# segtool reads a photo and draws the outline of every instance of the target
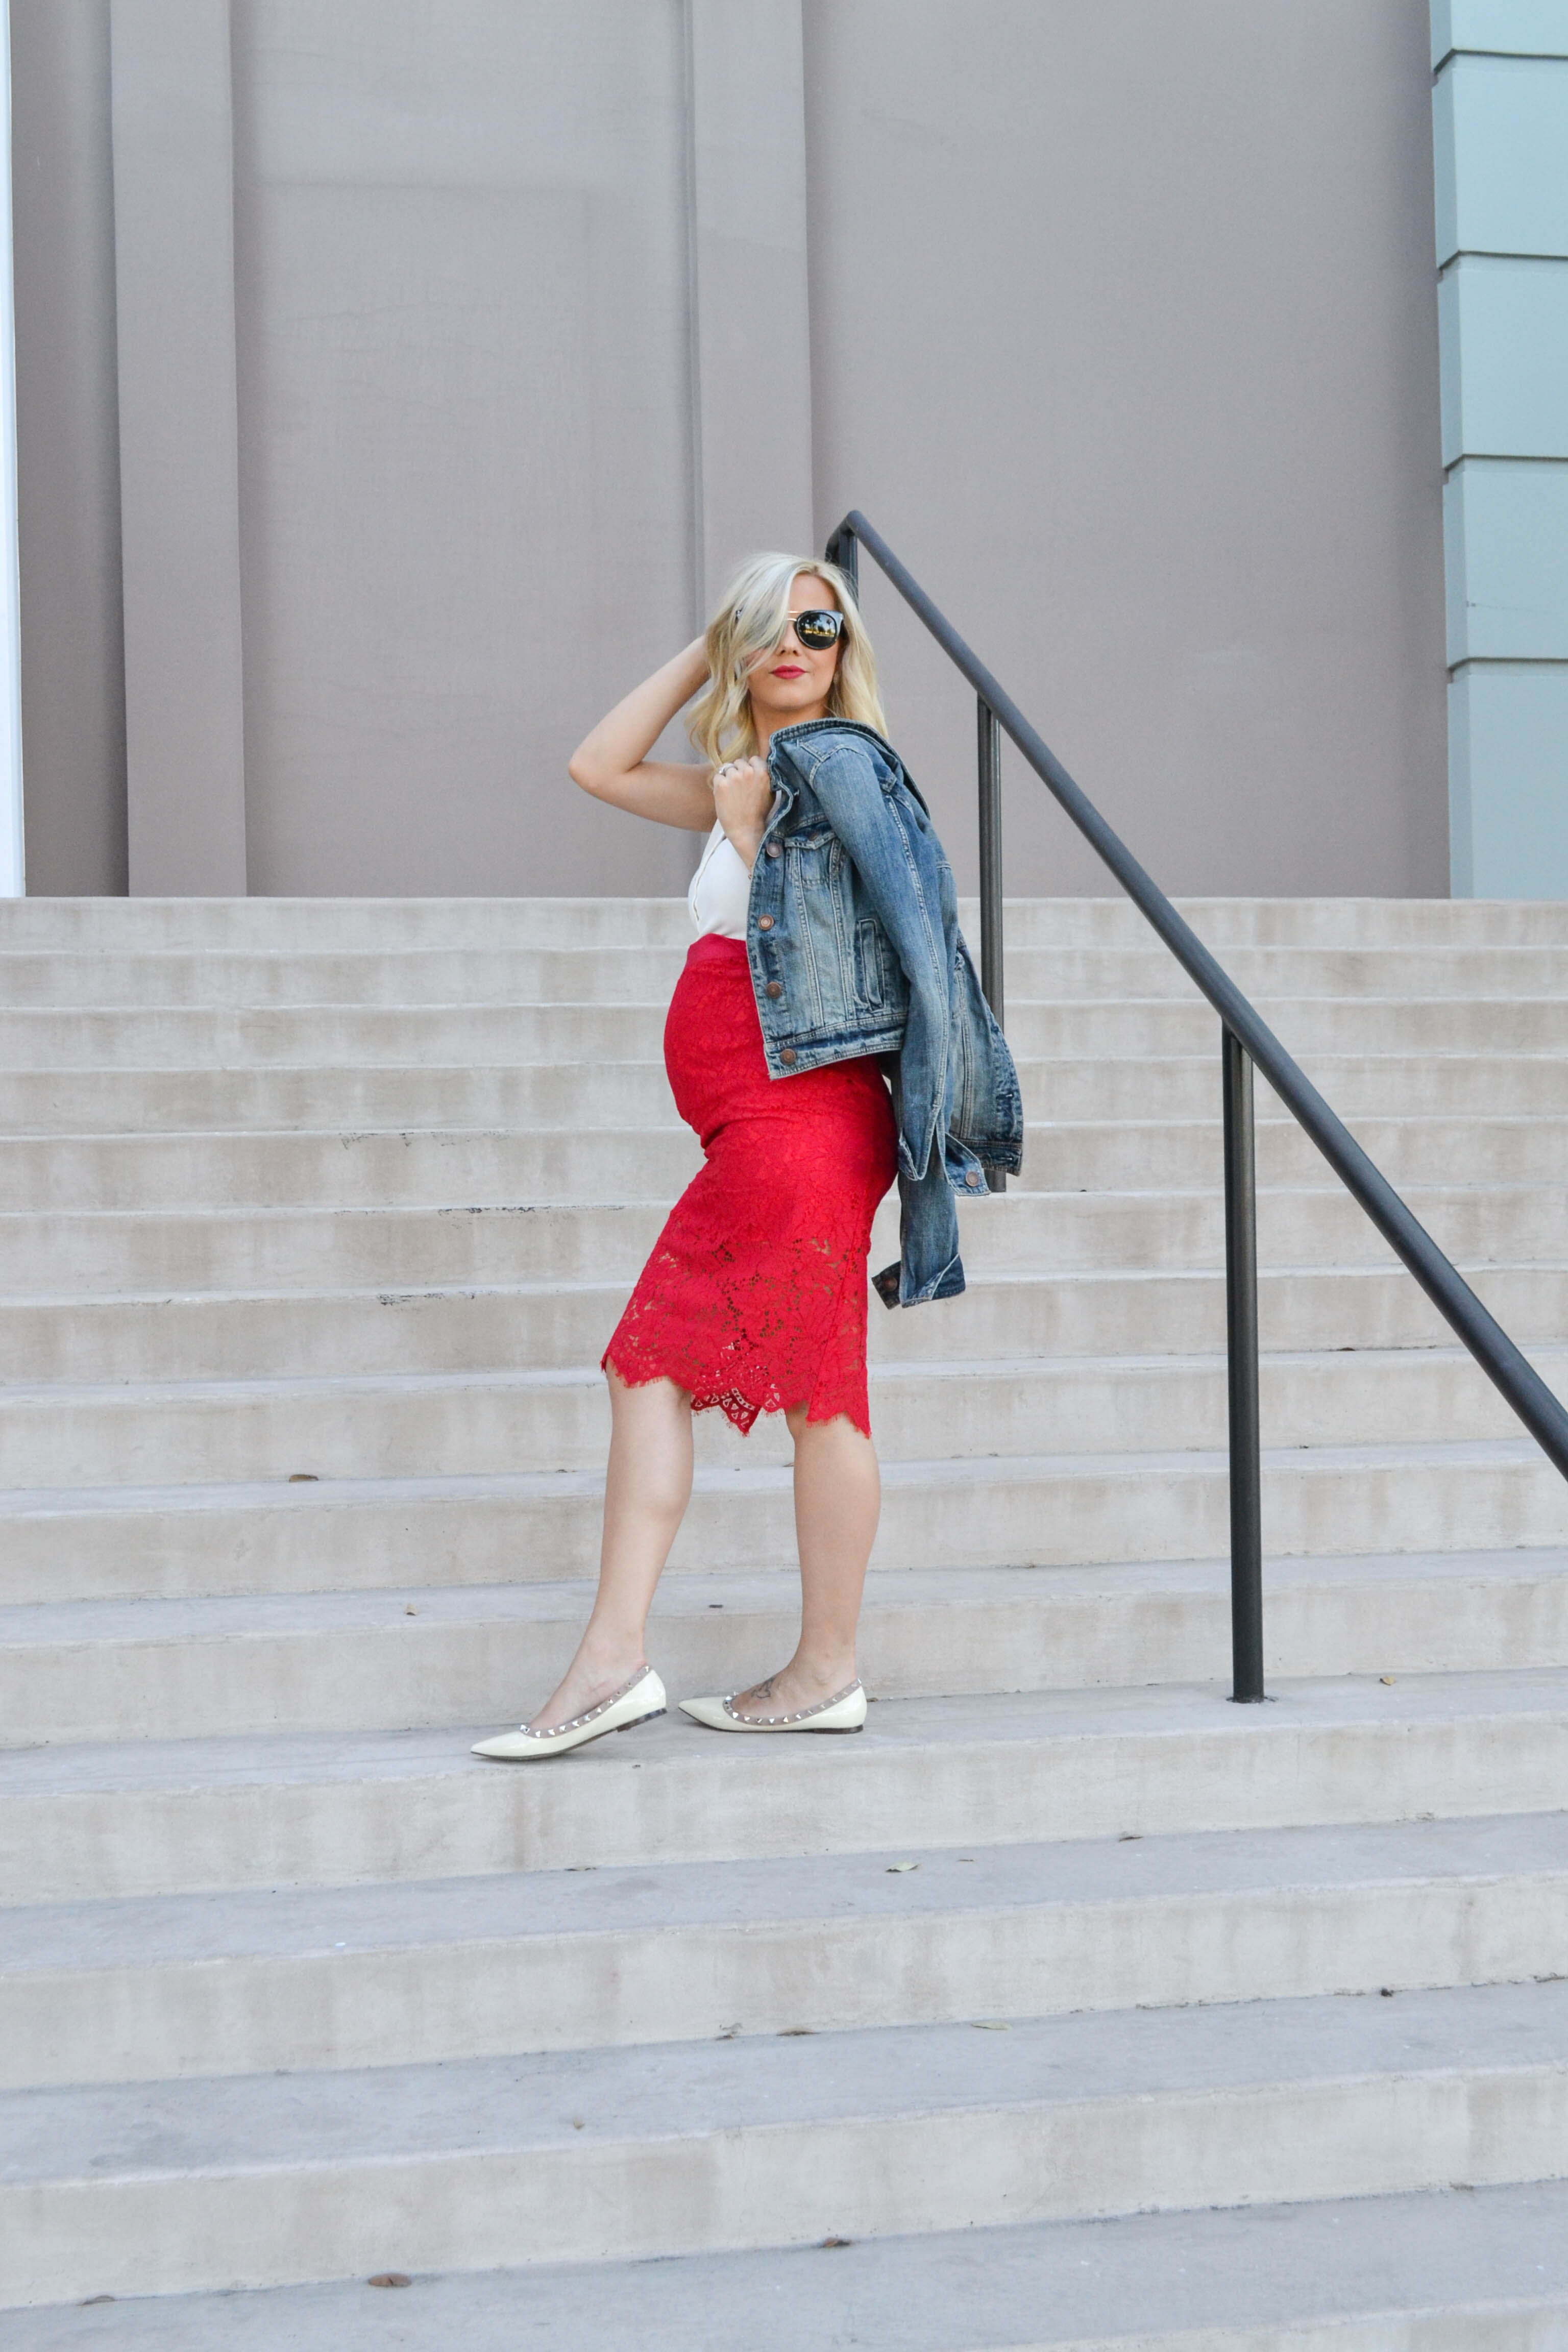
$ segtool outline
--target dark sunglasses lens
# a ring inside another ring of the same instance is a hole
[[[799,641],[810,649],[824,649],[836,643],[842,628],[842,614],[826,609],[803,612],[795,618],[795,629]]]

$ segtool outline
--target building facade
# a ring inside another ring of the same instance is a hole
[[[1545,47],[1548,0],[1468,1],[1392,0],[11,0],[21,694],[27,888],[37,892],[364,894],[653,893],[683,887],[691,849],[588,803],[564,776],[570,748],[608,703],[697,631],[731,564],[760,544],[816,548],[850,504],[867,510],[1166,887],[1185,892],[1568,892],[1568,830],[1512,866],[1486,846],[1517,819],[1512,744],[1530,740],[1535,801],[1550,807],[1567,640],[1484,631],[1468,599],[1513,604],[1537,499],[1556,495],[1563,410],[1494,446],[1479,425],[1486,311],[1525,268],[1551,318],[1568,244],[1541,163],[1526,243],[1500,257],[1468,191],[1486,178],[1477,110],[1502,18]],[[894,732],[963,870],[973,873],[973,705],[913,620],[875,577],[865,585]],[[1099,867],[1019,762],[1005,761],[1007,885],[1017,892],[1098,891]],[[1503,60],[1546,111],[1568,60]]]

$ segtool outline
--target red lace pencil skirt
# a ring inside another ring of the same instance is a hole
[[[742,941],[705,936],[693,944],[672,999],[664,1034],[666,1066],[679,1113],[700,1136],[707,1161],[674,1207],[602,1359],[630,1386],[666,1377],[691,1393],[694,1409],[719,1408],[744,1433],[761,1413],[804,1404],[815,1423],[844,1414],[869,1435],[867,1382],[868,1255],[873,1212],[897,1174],[896,1140],[890,1097],[875,1058],[856,1058],[776,1081],[768,1076],[746,950]]]

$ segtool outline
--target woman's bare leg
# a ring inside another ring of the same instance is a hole
[[[691,1396],[666,1379],[631,1388],[608,1368],[613,1427],[606,1474],[599,1584],[591,1617],[565,1677],[528,1727],[533,1729],[552,1728],[582,1714],[626,1683],[645,1662],[644,1633],[654,1591],[689,1502],[692,1480]]]
[[[827,1423],[808,1423],[803,1406],[786,1414],[795,1444],[795,1510],[802,1588],[802,1627],[797,1649],[786,1668],[736,1697],[736,1712],[758,1716],[788,1713],[822,1703],[857,1680],[856,1640],[868,1559],[878,1525],[880,1504],[879,1469],[873,1444],[842,1415]]]

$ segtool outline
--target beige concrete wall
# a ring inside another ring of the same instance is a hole
[[[245,895],[247,814],[237,456],[232,87],[229,0],[110,0],[110,60],[130,890],[136,895]]]
[[[680,13],[673,0],[576,0],[565,10],[504,0],[238,0],[234,13],[248,782],[253,888],[265,892],[442,893],[670,889],[686,872],[684,845],[598,810],[569,784],[563,763],[592,716],[689,633],[692,612],[687,367],[683,63]]]
[[[1436,308],[1431,262],[1430,81],[1425,0],[805,0],[817,520],[824,532],[851,501],[865,508],[1165,887],[1181,891],[1447,893]],[[896,734],[955,840],[973,842],[973,703],[901,606],[876,583],[868,589]],[[1008,886],[1028,891],[1100,887],[1098,861],[1005,751]]]
[[[822,534],[852,500],[879,521],[1165,884],[1180,889],[1443,891],[1447,885],[1436,365],[1424,0],[232,0],[233,243],[247,879],[260,892],[667,891],[684,880],[690,845],[596,808],[565,782],[564,756],[607,701],[687,637],[719,572],[752,541]],[[85,33],[63,79],[52,0],[16,0],[24,669],[34,887],[123,887],[123,759],[112,724],[126,693],[104,584],[120,572],[118,481],[105,493],[103,350],[115,358],[107,179],[109,96]],[[971,871],[973,706],[873,583],[896,735]],[[195,414],[222,415],[225,357],[169,284],[149,287],[145,254],[121,286],[139,311],[118,342],[121,431],[184,334]],[[1097,889],[1094,865],[1007,759],[1010,887]],[[169,810],[207,759],[190,708],[132,646],[131,702],[169,722]],[[196,12],[215,0],[114,0],[116,37]],[[71,120],[25,203],[22,163],[53,109]],[[149,218],[191,161],[172,135]],[[52,309],[49,271],[73,221],[78,255]],[[97,467],[71,484],[68,453],[91,448]]]
[[[109,0],[10,0],[13,76],[13,158],[22,685],[27,882],[34,894],[117,894],[126,890],[127,848],[111,149],[110,121]]]

